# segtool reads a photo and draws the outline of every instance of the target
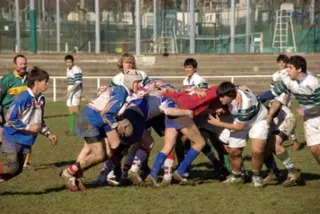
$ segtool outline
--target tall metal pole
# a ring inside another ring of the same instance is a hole
[[[252,27],[251,18],[251,0],[246,0],[246,38],[245,42],[246,46],[246,52],[250,52],[250,39],[252,34],[251,25]]]
[[[231,0],[231,6],[230,23],[230,53],[234,53],[235,51],[235,0]]]
[[[29,48],[30,52],[35,53],[37,52],[37,34],[36,30],[37,26],[37,16],[35,8],[35,0],[30,0],[30,9],[29,13],[30,17],[30,41]]]
[[[190,0],[190,21],[189,19],[190,25],[190,35],[189,33],[190,39],[189,37],[190,43],[190,47],[189,51],[191,54],[195,53],[195,2],[194,0]]]
[[[153,50],[154,48],[154,53],[157,53],[156,43],[157,37],[157,0],[153,0],[153,15],[154,13],[153,18],[153,38],[154,46]]]
[[[42,21],[44,24],[45,20],[45,0],[42,0],[42,5],[41,3],[42,7]]]
[[[16,46],[15,50],[16,52],[20,52],[21,50],[21,41],[20,24],[20,15],[19,0],[15,0],[15,12],[16,28]]]
[[[99,8],[100,10],[99,4],[99,0],[95,0],[95,29],[95,53],[99,54],[100,52],[100,13]]]
[[[57,48],[57,52],[60,52],[60,0],[56,0],[56,36]]]
[[[135,20],[136,36],[136,55],[140,55],[141,53],[141,24],[140,7],[140,0],[135,0]]]
[[[314,22],[315,18],[315,0],[310,0],[309,6],[310,10],[309,8],[310,14],[310,25],[312,25],[316,22]]]

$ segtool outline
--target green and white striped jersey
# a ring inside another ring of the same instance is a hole
[[[276,96],[281,94],[285,92],[289,93],[290,92],[294,95],[300,105],[304,107],[304,109],[308,109],[312,108],[316,106],[320,106],[320,86],[319,79],[316,77],[310,74],[306,73],[304,77],[301,81],[293,80],[288,76],[283,79],[283,81],[275,85],[272,89],[272,93]]]
[[[250,92],[239,89],[237,89],[237,92],[240,93],[241,97],[241,106],[239,107],[238,108],[236,100],[233,100],[228,106],[229,112],[233,115],[234,115],[236,119],[235,122],[244,123],[248,123],[252,124],[265,118],[265,114],[264,112],[260,110],[264,110],[267,111],[263,105],[260,105],[260,102],[259,102],[254,94]]]
[[[80,89],[82,86],[82,71],[78,66],[74,65],[71,69],[67,68],[67,73],[66,73],[68,81],[68,90],[73,87],[76,83],[80,83]]]

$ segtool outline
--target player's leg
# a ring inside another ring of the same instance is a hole
[[[312,154],[319,165],[320,165],[320,127],[320,116],[317,116],[319,117],[308,119],[308,120],[304,122],[304,127],[305,137],[307,144],[308,148],[309,147]]]
[[[82,92],[81,91],[77,91],[70,94],[69,98],[67,100],[68,114],[69,132],[72,136],[73,135],[75,134],[76,122],[76,117],[78,113],[79,115],[80,109],[81,96]]]

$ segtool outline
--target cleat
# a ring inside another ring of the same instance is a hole
[[[155,180],[152,176],[148,175],[145,181],[146,185],[146,186],[153,187],[159,187],[159,185],[156,180],[156,178]]]
[[[263,179],[263,184],[266,185],[275,185],[279,184],[279,181],[276,175],[274,174],[276,173],[270,172],[269,172],[267,176]]]
[[[144,183],[138,172],[134,172],[130,170],[128,171],[128,175],[127,179],[131,181],[134,184],[132,185],[140,186],[144,186]]]
[[[298,185],[301,180],[301,174],[298,172],[291,172],[289,173],[288,174],[287,179],[281,184],[285,187],[290,187]]]
[[[259,176],[252,176],[252,186],[258,188],[263,188],[264,186],[263,179]]]
[[[237,184],[244,183],[244,181],[242,177],[236,177],[233,175],[229,175],[225,181],[222,182],[225,184]]]
[[[180,185],[194,185],[197,184],[193,181],[191,181],[182,176],[176,171],[174,171],[174,173],[172,175],[174,180],[178,181]]]
[[[77,183],[76,182],[76,178],[69,172],[67,168],[63,169],[60,173],[60,176],[62,179],[65,185],[68,189],[68,190],[73,191],[78,191]]]
[[[111,186],[115,187],[120,185],[120,182],[117,181],[115,177],[111,178],[108,178],[106,181],[109,186]]]
[[[107,174],[105,170],[102,170],[99,175],[97,179],[97,181],[99,185],[104,185],[107,181]]]

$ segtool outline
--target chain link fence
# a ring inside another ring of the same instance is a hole
[[[292,1],[272,0],[251,0],[251,18],[250,51],[276,52],[280,50],[272,47],[276,18],[275,14],[282,3],[293,3],[294,9],[292,16],[294,33],[296,41],[297,51],[308,51],[313,52],[320,51],[320,0],[296,0]],[[189,35],[190,25],[188,8],[189,0],[157,0],[157,12],[153,13],[153,0],[141,0],[141,53],[189,53]],[[100,26],[101,52],[110,53],[135,52],[135,0],[100,0]],[[196,42],[196,53],[230,53],[230,0],[199,0],[195,2]],[[95,42],[95,25],[94,0],[60,0],[60,18],[61,22],[60,37],[60,50],[70,52],[74,51],[89,52],[94,52]],[[37,16],[37,37],[38,51],[53,52],[57,50],[56,25],[56,0],[35,0]],[[0,18],[0,51],[15,51],[16,41],[15,0],[2,0],[0,4],[1,13]],[[235,52],[246,52],[246,0],[236,0]],[[29,12],[29,0],[19,0],[20,8],[21,50],[28,50],[29,46],[30,28],[28,10]],[[153,16],[157,16],[157,34],[155,39],[153,34],[154,30]]]

